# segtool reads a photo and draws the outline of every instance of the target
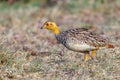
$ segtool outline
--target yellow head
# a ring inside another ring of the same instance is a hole
[[[41,27],[52,31],[56,34],[60,33],[59,32],[59,29],[56,24],[57,23],[51,22],[45,22],[43,26]]]

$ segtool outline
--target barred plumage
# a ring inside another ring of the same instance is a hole
[[[74,51],[81,52],[85,53],[85,57],[84,60],[86,61],[88,60],[90,51],[92,52],[91,55],[92,59],[94,57],[95,53],[96,50],[100,48],[98,47],[103,47],[107,45],[108,45],[108,40],[96,33],[84,28],[78,28],[67,30],[68,31],[59,32],[59,30],[57,26],[54,22],[46,22],[43,27],[44,28],[51,30],[55,33],[55,36],[59,43],[63,44],[65,47],[69,49]]]
[[[95,49],[99,48],[97,47],[102,47],[106,45],[108,44],[106,43],[108,43],[106,39],[94,32],[89,31],[88,29],[82,28],[78,28],[74,29],[71,29],[66,31],[60,32],[60,33],[55,35],[57,40],[61,43],[66,47],[69,49],[77,51],[83,51],[81,52],[85,51],[89,51]],[[73,47],[70,47],[75,45],[80,46],[78,49],[75,49],[75,46],[74,49],[70,49]],[[84,49],[82,50],[81,48],[83,45]],[[85,49],[86,48],[88,49]]]

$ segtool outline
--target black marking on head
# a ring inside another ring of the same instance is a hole
[[[46,26],[49,26],[48,22],[47,24],[46,22]]]
[[[50,23],[51,26],[54,24]]]

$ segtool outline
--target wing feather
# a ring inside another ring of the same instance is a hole
[[[99,47],[105,46],[107,44],[107,40],[103,37],[96,33],[88,30],[89,29],[83,28],[75,28],[77,29],[72,29],[65,31],[64,31],[59,34],[60,38],[61,39],[57,40],[63,43],[63,40],[65,44],[67,40],[67,39],[72,38],[85,43],[92,46]]]

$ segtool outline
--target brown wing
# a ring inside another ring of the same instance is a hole
[[[107,43],[107,39],[106,39],[98,34],[94,32],[89,31],[88,29],[82,28],[78,28],[74,29],[71,29],[64,32],[64,33],[67,38],[72,38],[70,37],[77,39],[79,41],[87,43],[89,45],[97,47],[101,47],[106,45]]]

